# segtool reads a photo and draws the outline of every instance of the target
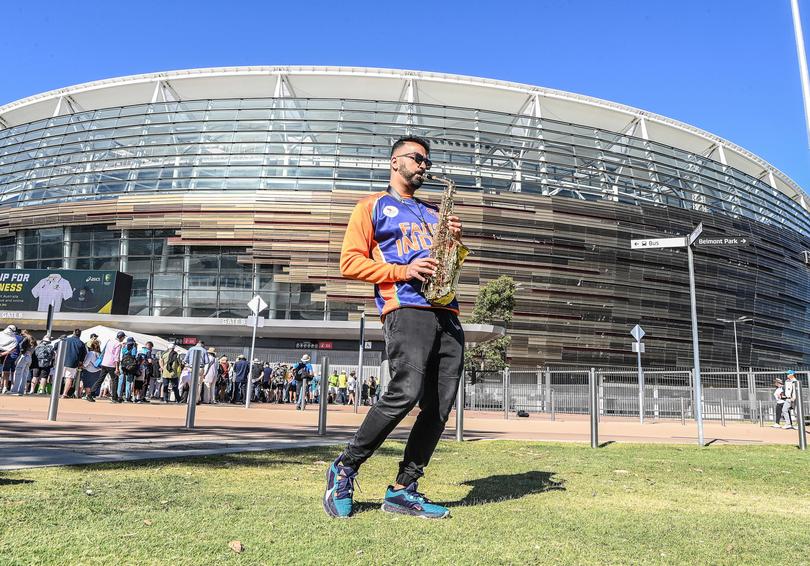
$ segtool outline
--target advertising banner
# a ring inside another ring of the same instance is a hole
[[[12,311],[47,311],[49,303],[54,305],[54,312],[75,312],[113,314],[128,314],[132,283],[132,276],[116,271],[74,270],[64,269],[50,270],[30,269],[0,269],[0,309]]]

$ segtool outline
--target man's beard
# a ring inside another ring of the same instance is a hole
[[[410,171],[400,167],[399,172],[409,186],[415,189],[420,188],[424,181],[423,173],[416,171]]]

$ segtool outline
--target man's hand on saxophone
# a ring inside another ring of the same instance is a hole
[[[448,218],[448,224],[450,231],[452,235],[457,241],[461,241],[462,229],[462,223],[459,217],[451,214]]]
[[[407,270],[406,274],[407,280],[416,279],[425,283],[427,277],[434,275],[438,262],[436,259],[426,257],[416,259],[407,265]]]

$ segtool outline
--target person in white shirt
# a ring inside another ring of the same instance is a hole
[[[355,371],[351,371],[349,377],[347,381],[348,399],[348,405],[355,405],[356,392],[357,382],[356,375]]]
[[[784,422],[782,429],[790,429],[794,428],[791,410],[796,405],[798,390],[798,384],[794,370],[789,370],[787,373],[787,378],[784,384],[784,404],[782,410],[782,414]]]
[[[780,428],[780,424],[784,402],[784,389],[782,380],[777,377],[774,381],[774,386],[773,397],[776,402],[775,413],[775,421],[773,425],[770,426],[773,428]]]
[[[39,303],[37,309],[39,311],[48,311],[48,306],[52,304],[54,308],[54,312],[60,312],[62,301],[72,298],[73,290],[68,280],[57,273],[49,275],[38,282],[34,287],[31,292],[34,298],[39,298]]]
[[[82,370],[80,376],[84,392],[83,399],[90,402],[95,402],[92,389],[99,379],[101,372],[101,368],[95,366],[101,355],[100,344],[98,340],[94,339],[87,343],[87,353],[82,366]]]
[[[203,362],[203,397],[202,402],[210,404],[216,404],[216,385],[218,377],[218,366],[215,349],[212,346],[207,352]]]

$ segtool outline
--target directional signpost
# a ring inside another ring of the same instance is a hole
[[[746,246],[750,244],[750,242],[745,236],[735,236],[731,237],[727,236],[725,237],[705,237],[697,239],[696,244],[702,246],[706,245],[717,246],[728,246],[735,247]]]
[[[249,369],[248,373],[246,394],[245,407],[249,408],[252,395],[252,377],[253,361],[255,353],[255,344],[257,329],[260,324],[260,320],[259,313],[266,309],[268,305],[259,295],[255,295],[247,304],[253,315],[251,318],[253,327],[249,364]]]
[[[630,332],[634,339],[633,350],[637,352],[638,374],[639,400],[639,416],[640,424],[644,424],[644,377],[641,362],[641,354],[644,350],[644,345],[641,341],[646,334],[644,330],[637,324]]]
[[[677,237],[673,238],[645,239],[635,240],[631,240],[631,249],[657,249],[661,248],[684,247],[686,244],[684,237]]]
[[[670,247],[687,247],[690,290],[691,316],[694,370],[694,412],[698,430],[698,442],[700,446],[704,446],[704,434],[702,412],[702,398],[699,351],[694,270],[694,262],[692,246],[696,243],[700,244],[699,237],[703,230],[702,221],[690,235],[685,237],[652,239],[631,240],[631,250],[643,250],[658,249]],[[731,237],[727,238],[704,238],[706,245],[747,245],[747,240],[742,237]],[[640,354],[643,345],[637,337],[639,364],[639,374],[640,384],[643,379],[640,363]],[[643,405],[642,390],[640,392],[640,409]],[[638,329],[643,338],[643,330],[637,325],[633,330]],[[714,243],[715,240],[729,240],[729,242]]]

